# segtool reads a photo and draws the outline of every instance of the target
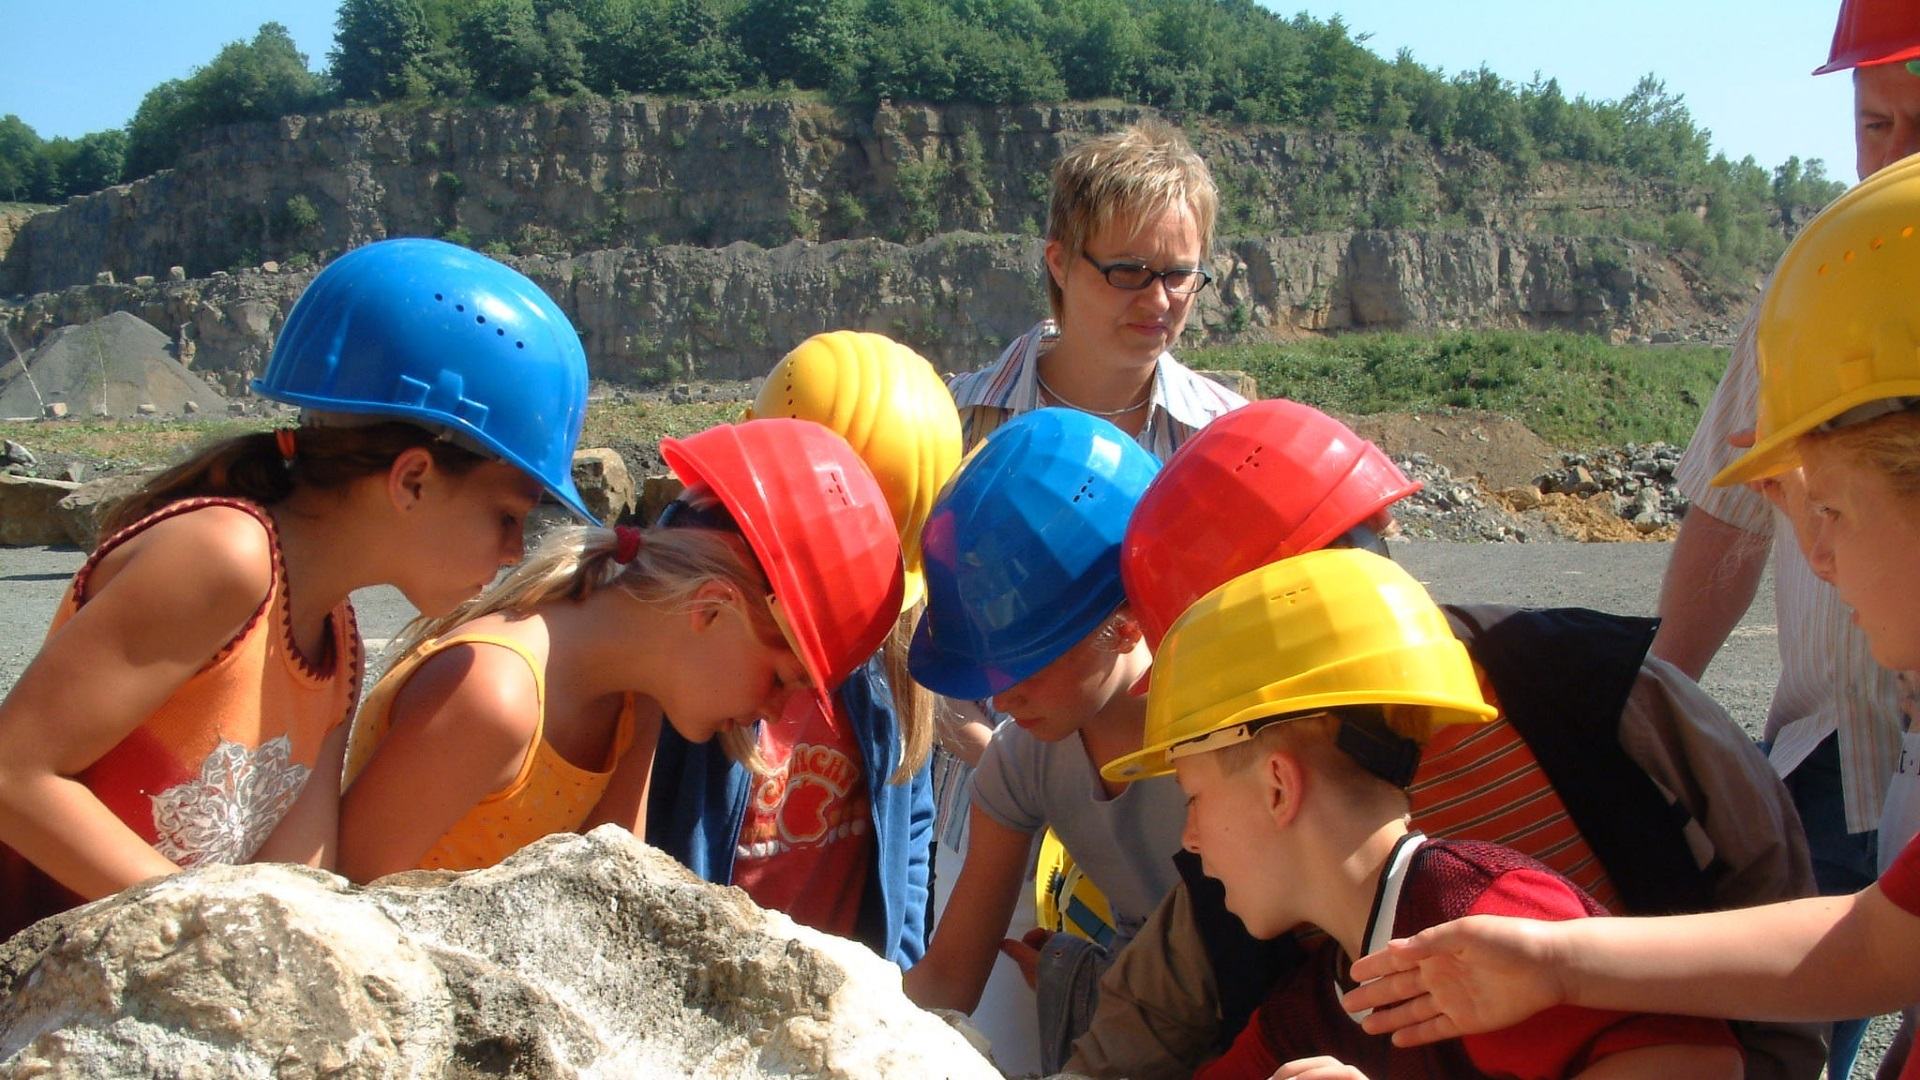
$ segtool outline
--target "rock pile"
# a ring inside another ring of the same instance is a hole
[[[902,996],[898,969],[856,944],[812,931],[756,907],[737,889],[708,885],[615,825],[585,835],[550,836],[489,870],[466,874],[419,872],[393,876],[363,890],[323,872],[285,866],[218,866],[191,870],[41,922],[0,946],[0,1074],[25,1076],[297,1076],[944,1077],[998,1080],[999,1073],[953,1029]]]
[[[1648,534],[1675,525],[1684,514],[1688,503],[1675,484],[1675,472],[1683,449],[1660,441],[1583,454],[1563,454],[1561,468],[1538,477],[1534,486],[1543,494],[1560,493],[1586,498],[1603,492],[1610,496],[1617,515]]]
[[[1523,542],[1558,538],[1541,523],[1527,521],[1492,498],[1476,480],[1456,478],[1450,470],[1424,453],[1417,452],[1394,457],[1395,465],[1411,479],[1422,482],[1422,489],[1394,504],[1391,509],[1402,533],[1411,538],[1471,542]]]

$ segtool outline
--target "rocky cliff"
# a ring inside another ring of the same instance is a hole
[[[195,365],[220,373],[254,368],[302,275],[259,273],[261,264],[304,269],[357,244],[394,235],[443,235],[515,259],[560,300],[585,333],[597,375],[624,381],[760,373],[791,344],[825,327],[862,327],[901,336],[950,369],[978,365],[1044,311],[1037,243],[1050,162],[1076,138],[1138,119],[1140,109],[1067,106],[1008,108],[884,106],[864,116],[803,101],[665,102],[633,97],[496,108],[347,110],[211,131],[178,168],[70,202],[22,222],[0,265],[0,290],[24,297],[0,313],[31,344],[57,325],[129,310],[200,351]],[[1722,301],[1662,251],[1604,236],[1568,237],[1631,207],[1674,210],[1685,194],[1564,168],[1537,168],[1524,184],[1484,157],[1438,154],[1422,140],[1205,123],[1189,128],[1222,187],[1218,289],[1204,295],[1189,343],[1346,328],[1551,327],[1631,334],[1710,325]],[[1352,222],[1417,223],[1421,228],[1351,229]]]
[[[874,239],[759,246],[614,248],[572,256],[506,257],[551,293],[582,332],[595,376],[620,383],[645,384],[694,377],[728,378],[761,375],[788,349],[812,333],[835,327],[875,330],[908,342],[948,371],[978,366],[1046,310],[1038,276],[1040,241],[1026,237],[952,233],[910,246]],[[1202,294],[1186,341],[1212,341],[1281,336],[1307,330],[1489,326],[1648,333],[1700,318],[1685,269],[1643,245],[1521,235],[1481,228],[1435,232],[1374,230],[1294,236],[1242,237],[1224,242],[1216,255],[1217,287]],[[57,329],[119,311],[135,314],[175,340],[182,360],[232,393],[263,365],[280,322],[312,273],[271,266],[195,279],[103,282],[42,294],[0,312],[19,348],[27,350]]]

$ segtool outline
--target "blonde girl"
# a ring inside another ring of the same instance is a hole
[[[342,814],[341,870],[356,881],[414,867],[466,869],[491,865],[539,837],[613,821],[643,832],[646,790],[663,715],[680,738],[698,744],[719,738],[733,756],[753,762],[752,728],[823,699],[880,644],[897,612],[902,585],[898,543],[883,495],[845,441],[820,426],[789,419],[720,426],[683,440],[664,439],[661,452],[688,489],[653,528],[573,529],[552,536],[523,566],[475,601],[408,634],[355,726]]]
[[[442,614],[469,598],[521,554],[521,526],[543,488],[584,516],[570,477],[570,459],[584,413],[588,373],[576,332],[534,283],[497,262],[439,241],[403,240],[373,244],[345,255],[318,275],[290,314],[257,392],[306,409],[301,427],[229,439],[160,474],[110,516],[103,541],[69,586],[40,652],[0,706],[0,932],[180,867],[212,862],[291,861],[332,867],[336,849],[339,770],[363,655],[348,593],[373,584],[394,584],[423,613]]]
[[[648,839],[712,882],[741,885],[761,905],[782,910],[808,925],[853,937],[904,968],[918,961],[926,947],[933,799],[928,761],[933,735],[933,699],[905,672],[908,644],[923,598],[920,527],[960,456],[959,421],[951,397],[929,362],[880,334],[838,331],[814,336],[793,350],[771,371],[748,415],[794,417],[817,422],[846,437],[885,491],[902,544],[907,581],[898,617],[884,646],[835,694],[832,713],[801,716],[794,724],[761,728],[756,749],[767,767],[757,773],[716,751],[663,732],[648,819]]]

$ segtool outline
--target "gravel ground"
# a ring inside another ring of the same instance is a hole
[[[1651,614],[1671,545],[1664,543],[1590,544],[1492,544],[1412,540],[1393,543],[1394,555],[1443,602],[1482,601],[1538,606],[1572,605],[1626,613]],[[0,637],[0,688],[10,687],[33,655],[68,579],[83,559],[76,549],[0,547],[0,625],[12,629]],[[1703,684],[1751,734],[1759,734],[1778,667],[1771,586],[1768,582],[1707,673]],[[355,595],[362,631],[373,645],[391,637],[413,613],[395,591],[382,588]],[[1893,1024],[1883,1017],[1871,1026],[1855,1075],[1870,1077],[1892,1035]]]

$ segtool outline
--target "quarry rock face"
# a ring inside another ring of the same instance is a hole
[[[548,837],[491,869],[465,874],[416,871],[358,889],[325,872],[278,865],[209,867],[191,870],[39,923],[0,946],[0,1076],[717,1077],[998,1077],[998,1073],[954,1029],[904,999],[898,969],[855,943],[818,933],[756,907],[737,889],[711,886],[616,826],[588,834]]]
[[[943,371],[982,367],[1048,311],[1040,274],[1042,241],[1024,236],[954,233],[910,245],[870,238],[764,247],[739,242],[720,249],[680,245],[611,248],[575,254],[502,257],[551,294],[581,334],[594,378],[630,385],[760,377],[797,343],[822,330],[841,328],[881,332],[913,347]],[[1628,259],[1588,238],[1531,236],[1473,229],[1367,231],[1233,238],[1215,247],[1216,284],[1198,295],[1182,342],[1192,344],[1284,337],[1304,331],[1494,327],[1611,331],[1660,324],[1686,283],[1664,255],[1644,246],[1626,246]],[[69,326],[120,311],[148,322],[164,336],[192,345],[193,373],[236,395],[263,369],[280,326],[314,271],[254,271],[181,281],[77,286],[32,297],[0,315],[15,340],[30,348]]]

